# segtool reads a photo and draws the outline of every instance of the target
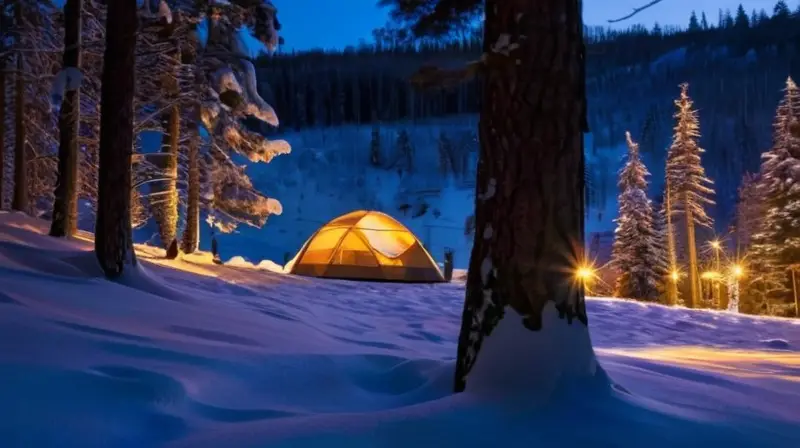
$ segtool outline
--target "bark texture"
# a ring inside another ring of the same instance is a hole
[[[58,181],[56,185],[50,236],[58,237],[71,237],[77,232],[78,206],[78,164],[79,148],[78,141],[80,118],[80,90],[71,90],[66,92],[59,116],[59,138]],[[65,32],[64,41],[63,70],[70,67],[81,68],[82,0],[67,0],[64,7]]]
[[[193,130],[189,132],[192,136],[188,145],[187,164],[188,175],[186,221],[185,227],[182,238],[182,249],[184,253],[193,253],[198,249],[199,241],[200,209],[200,173],[199,135]]]
[[[108,3],[106,27],[106,44],[101,93],[101,120],[99,158],[98,204],[95,243],[95,249],[98,260],[107,277],[114,278],[122,275],[125,267],[135,265],[136,259],[133,249],[130,205],[131,207],[133,135],[133,105],[135,82],[135,51],[138,22],[136,0],[117,0]]]
[[[154,159],[154,164],[162,170],[166,180],[152,183],[151,192],[153,193],[152,212],[158,227],[161,244],[166,249],[170,248],[176,240],[178,220],[178,194],[177,190],[178,158],[180,131],[180,110],[178,105],[173,105],[165,115],[163,121],[165,131],[162,137],[161,155]]]
[[[480,148],[475,209],[476,229],[469,269],[458,351],[455,385],[456,393],[465,390],[467,375],[474,364],[483,340],[503,317],[503,308],[507,305],[526,318],[520,324],[532,331],[542,330],[542,311],[547,301],[554,301],[561,316],[570,324],[587,325],[583,288],[574,281],[575,270],[583,258],[584,176],[583,133],[585,129],[585,102],[581,10],[579,0],[486,0],[484,50],[486,57],[479,128]]]

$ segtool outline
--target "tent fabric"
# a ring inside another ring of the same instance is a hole
[[[445,282],[444,278],[431,256],[409,229],[389,215],[375,211],[355,211],[334,219],[323,226],[309,238],[292,261],[288,271],[293,274],[316,277],[348,279],[408,282]]]

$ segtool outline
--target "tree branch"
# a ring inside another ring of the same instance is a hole
[[[651,0],[650,2],[642,6],[634,8],[632,12],[625,16],[615,19],[610,19],[606,22],[611,23],[615,23],[623,21],[628,19],[651,7],[656,5],[662,2],[664,0]]]

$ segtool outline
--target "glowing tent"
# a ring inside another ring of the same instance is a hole
[[[330,221],[313,234],[286,268],[289,273],[306,276],[345,279],[408,282],[444,282],[444,278],[438,267],[421,243],[405,226],[386,214],[374,211],[354,211]]]

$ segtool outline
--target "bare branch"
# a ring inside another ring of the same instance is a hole
[[[650,2],[642,6],[633,9],[633,11],[627,15],[616,19],[611,19],[606,22],[610,23],[615,23],[623,21],[629,19],[634,16],[645,10],[662,2],[664,0],[651,0]]]

